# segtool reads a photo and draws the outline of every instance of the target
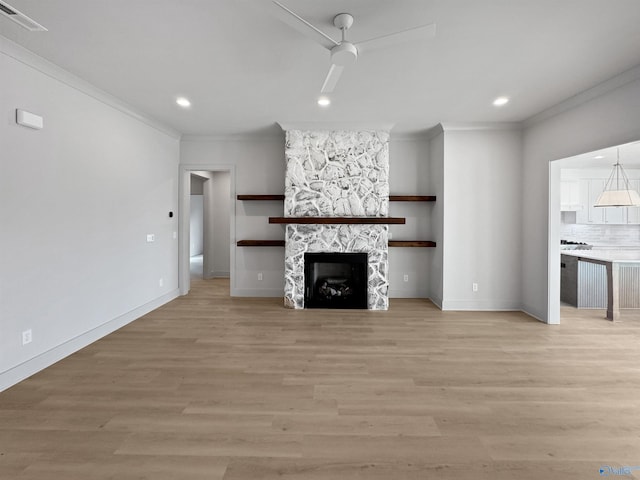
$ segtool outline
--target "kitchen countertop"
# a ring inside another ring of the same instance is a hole
[[[569,255],[586,259],[590,259],[608,262],[631,263],[640,263],[640,249],[631,250],[631,249],[620,250],[614,249],[609,250],[603,249],[596,249],[592,250],[562,250],[561,255]]]

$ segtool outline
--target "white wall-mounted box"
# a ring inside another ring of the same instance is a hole
[[[43,117],[20,109],[16,109],[16,122],[20,125],[39,130],[43,128]]]

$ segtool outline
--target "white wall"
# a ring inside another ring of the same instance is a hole
[[[203,185],[203,278],[208,279],[213,278],[214,262],[214,224],[213,220],[214,202],[214,196],[212,179],[213,177],[213,172],[201,171],[197,174],[204,179]]]
[[[189,252],[190,256],[203,255],[204,223],[204,198],[202,194],[192,194],[190,198],[190,250]]]
[[[212,273],[213,277],[229,277],[230,273],[230,201],[230,180],[231,176],[229,172],[213,172],[212,184],[213,194],[213,209],[212,213],[213,231],[213,245],[214,249],[213,256],[213,269]]]
[[[190,174],[190,195],[203,195],[203,185],[206,178],[201,177],[196,173]]]
[[[444,241],[443,278],[443,297],[442,308],[446,310],[512,310],[521,308],[521,290],[520,286],[521,270],[521,135],[518,129],[493,126],[456,127],[444,125],[444,194],[441,200],[444,206],[443,229]],[[478,283],[478,290],[473,292],[472,283]]]
[[[530,314],[544,321],[557,321],[557,317],[549,318],[549,306],[558,309],[556,300],[549,302],[549,292],[559,292],[559,246],[548,245],[549,223],[549,162],[583,153],[630,142],[640,139],[640,69],[635,69],[581,95],[577,96],[568,103],[527,122],[523,140],[523,253],[523,308]],[[552,285],[549,281],[549,257],[552,264]],[[559,224],[559,213],[554,222]],[[549,252],[549,248],[556,250]]]
[[[431,214],[431,230],[433,239],[436,243],[436,247],[432,249],[431,260],[429,267],[430,285],[429,299],[442,309],[443,295],[443,271],[444,253],[446,249],[444,230],[444,214],[445,210],[444,197],[444,133],[440,125],[434,129],[429,140],[429,154],[430,172],[428,184],[428,189],[436,198]]]
[[[430,184],[430,168],[428,142],[425,138],[404,137],[394,137],[392,132],[389,148],[389,186],[391,195],[433,195]],[[391,247],[388,252],[389,272],[389,298],[428,298],[430,287],[429,267],[433,253],[431,248],[413,248]],[[434,204],[430,202],[389,202],[389,216],[406,217],[406,225],[390,225],[391,240],[433,240],[433,233],[431,227],[431,220]],[[404,281],[404,274],[408,275],[408,282]]]
[[[202,183],[203,194],[203,274],[204,278],[229,277],[230,271],[230,209],[231,205],[230,196],[230,182],[231,176],[229,172],[211,171],[201,171],[197,172],[206,180]],[[193,194],[190,199],[193,200]]]
[[[179,143],[177,136],[128,111],[99,91],[0,37],[0,119],[0,217],[3,221],[0,236],[0,391],[175,297],[178,289],[177,260],[177,216],[169,218],[169,211],[177,212],[177,174]],[[19,126],[14,122],[16,107],[44,116],[44,129],[38,131]],[[33,342],[22,347],[21,332],[32,329]],[[147,243],[146,234],[155,234],[155,242]]]

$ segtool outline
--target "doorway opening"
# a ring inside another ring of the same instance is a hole
[[[234,259],[234,250],[233,245],[235,217],[235,178],[233,166],[219,166],[205,165],[196,167],[185,166],[181,170],[181,181],[180,210],[181,214],[179,267],[180,275],[180,292],[183,296],[189,292],[192,280],[207,280],[218,279],[227,286],[226,290],[231,294]]]
[[[548,297],[549,306],[548,323],[559,324],[563,315],[574,315],[578,312],[590,313],[602,309],[604,319],[608,306],[608,281],[605,263],[597,265],[598,259],[640,258],[640,207],[594,207],[597,198],[602,191],[619,154],[631,181],[631,187],[640,189],[640,142],[633,142],[550,162],[549,175],[548,282],[549,286]],[[640,301],[637,286],[629,289],[620,284],[619,294],[628,293],[620,304],[621,308],[638,308]],[[615,281],[627,282],[626,276],[640,278],[640,262],[637,270],[630,274],[631,264]]]

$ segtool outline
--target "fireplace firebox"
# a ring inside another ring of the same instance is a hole
[[[305,291],[304,304],[306,308],[367,309],[368,263],[368,253],[304,253],[305,267]]]

